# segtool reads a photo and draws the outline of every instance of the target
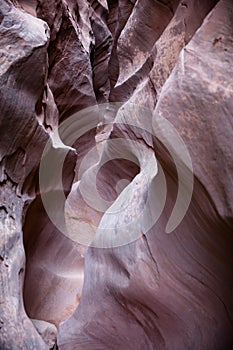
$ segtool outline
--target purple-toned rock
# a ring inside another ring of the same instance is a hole
[[[233,67],[233,8],[231,0],[160,0],[77,0],[2,0],[0,4],[0,272],[0,349],[32,349],[91,350],[95,349],[150,350],[229,350],[233,348],[232,324],[233,310],[232,294],[233,288],[232,153]]]

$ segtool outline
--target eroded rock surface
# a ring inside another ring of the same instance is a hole
[[[231,79],[233,72],[233,5],[231,0],[178,1],[126,0],[57,0],[2,0],[0,4],[0,183],[0,225],[0,349],[47,349],[58,346],[61,350],[125,349],[230,350],[233,346],[233,305],[232,170],[232,133],[233,87]]]
[[[32,321],[39,334],[40,334],[45,343],[49,346],[50,349],[55,347],[56,346],[57,332],[57,328],[52,324],[44,321],[31,319],[33,320]]]

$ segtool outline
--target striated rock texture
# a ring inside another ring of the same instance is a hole
[[[233,192],[232,167],[233,53],[233,5],[231,0],[129,0],[1,0],[0,7],[0,250],[0,349],[32,349],[91,350],[95,349],[152,350],[229,350],[233,348]]]

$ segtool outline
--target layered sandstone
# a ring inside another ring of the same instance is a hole
[[[229,350],[233,347],[232,316],[233,247],[232,228],[232,131],[233,88],[231,78],[233,74],[233,6],[230,0],[177,1],[77,0],[2,0],[0,7],[0,149],[1,215],[0,238],[0,349],[7,349],[96,349],[164,349]]]

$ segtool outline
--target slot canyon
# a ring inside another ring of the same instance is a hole
[[[233,349],[233,69],[233,0],[0,0],[0,258],[0,350],[229,350]]]

